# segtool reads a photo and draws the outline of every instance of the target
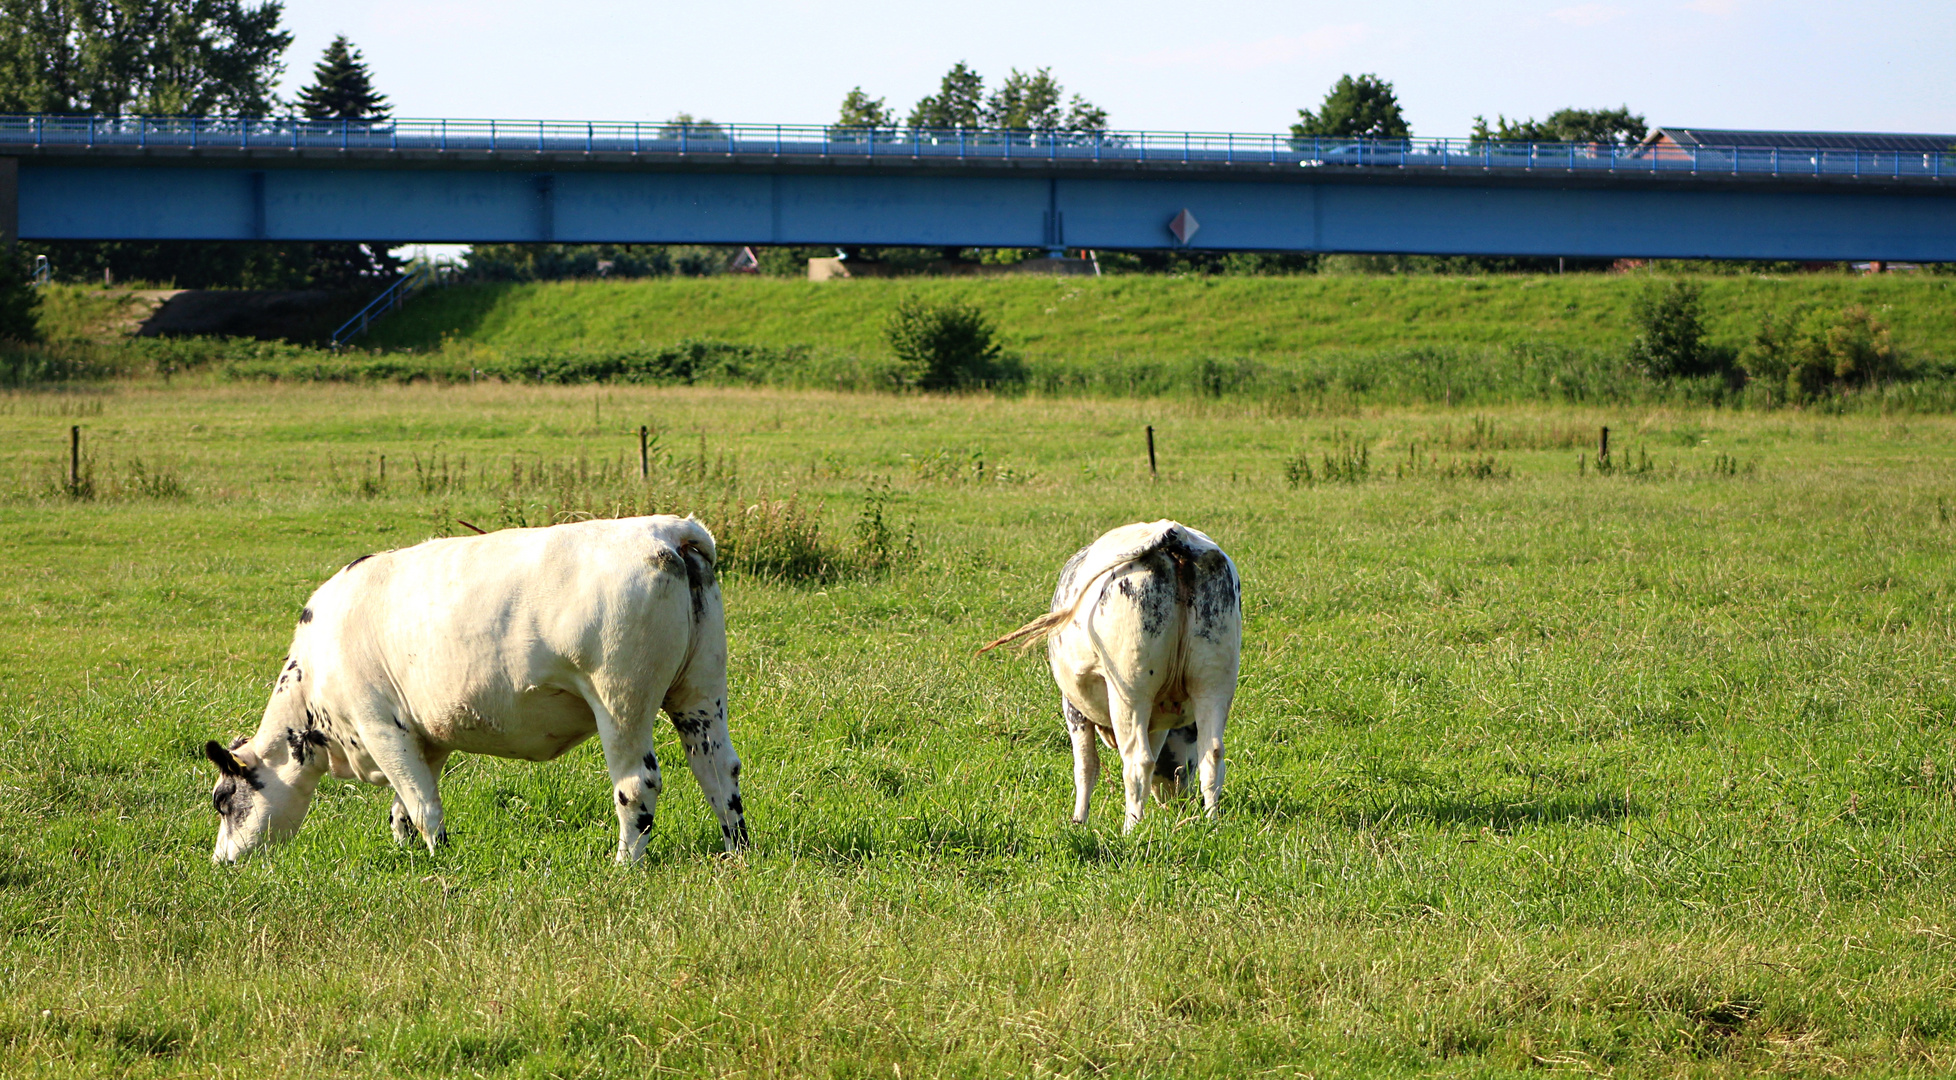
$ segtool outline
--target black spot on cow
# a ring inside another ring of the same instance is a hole
[[[644,756],[642,761],[643,767],[648,771],[655,772],[659,769],[659,765],[655,752],[648,751]]]
[[[400,731],[405,732],[408,730],[403,722],[397,717],[389,717],[394,726]]]
[[[628,805],[629,799],[625,792],[621,791],[617,791],[617,799],[620,806]]]
[[[1091,722],[1063,696],[1062,701],[1062,711],[1064,720],[1070,730],[1085,731]]]
[[[304,731],[288,728],[286,732],[287,747],[293,759],[302,765],[306,763],[311,752],[326,745],[327,739],[323,734],[309,727]]]
[[[1176,604],[1180,592],[1176,565],[1166,552],[1157,551],[1150,553],[1139,562],[1147,571],[1143,578],[1142,593],[1138,599],[1142,621],[1142,633],[1151,639],[1165,634],[1165,626]],[[1130,579],[1123,578],[1123,592],[1132,595],[1125,587]]]
[[[635,823],[636,828],[639,833],[644,833],[649,832],[654,822],[654,815],[651,813],[642,813],[637,816]]]
[[[1218,641],[1222,623],[1239,611],[1239,584],[1226,558],[1220,551],[1213,550],[1204,553],[1197,563],[1193,602],[1195,617],[1195,632],[1205,640]]]
[[[288,657],[285,662],[283,670],[288,671],[295,670],[298,666],[297,661],[289,657]]]
[[[363,562],[372,557],[371,553],[357,557],[346,565],[344,569],[349,571]]]
[[[741,773],[741,764],[737,762],[732,765],[730,772],[731,777],[737,781]]]
[[[728,798],[727,806],[730,812],[736,815],[742,815],[744,811],[743,803],[741,797],[737,791]]]
[[[301,625],[310,623],[313,618],[313,613],[309,606],[302,608],[298,621]]]
[[[227,748],[234,751],[245,745],[249,742],[249,736],[245,736],[241,735],[233,739]]]
[[[704,711],[696,715],[680,713],[673,716],[672,721],[675,730],[683,737],[699,735],[707,729],[714,715]]]

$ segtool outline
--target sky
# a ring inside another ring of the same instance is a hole
[[[681,111],[724,122],[829,123],[846,91],[857,84],[903,113],[961,59],[996,83],[1011,69],[1048,68],[1065,87],[1106,109],[1114,128],[1264,132],[1283,131],[1343,73],[1374,73],[1393,83],[1415,135],[1466,136],[1476,116],[1540,117],[1560,107],[1629,107],[1655,125],[1812,130],[1956,132],[1956,3],[1888,0],[1580,0],[1344,3],[1207,0],[1200,4],[990,1],[986,4],[758,2],[671,3],[601,0],[286,0],[286,25],[295,35],[282,92],[296,92],[334,34],[345,34],[363,51],[396,116],[664,120]]]

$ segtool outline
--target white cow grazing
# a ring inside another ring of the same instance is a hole
[[[1241,638],[1240,583],[1232,561],[1207,535],[1170,520],[1116,527],[1073,556],[1063,567],[1050,613],[987,645],[986,649],[1018,639],[1045,637],[1074,752],[1076,793],[1073,821],[1084,824],[1100,767],[1096,736],[1121,754],[1126,802],[1125,832],[1138,825],[1151,780],[1178,790],[1191,762],[1197,767],[1206,812],[1216,815],[1223,778],[1223,735],[1237,680]]]
[[[356,559],[315,591],[301,613],[290,652],[255,735],[205,749],[221,774],[212,801],[222,819],[212,859],[223,863],[297,832],[322,774],[391,786],[397,794],[389,817],[397,840],[410,843],[416,830],[431,850],[445,837],[437,782],[445,760],[456,751],[541,761],[555,758],[596,732],[604,748],[619,823],[618,862],[634,861],[644,852],[662,782],[653,737],[660,708],[669,716],[730,851],[748,840],[737,780],[741,767],[727,735],[725,614],[715,576],[715,541],[705,526],[690,517],[657,516],[575,523],[437,540]]]

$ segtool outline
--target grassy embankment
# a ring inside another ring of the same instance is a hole
[[[1956,583],[1950,573],[1956,422],[1640,410],[1378,411],[1356,419],[1298,419],[1223,403],[887,398],[716,389],[142,385],[0,398],[0,962],[0,1073],[33,1075],[1058,1075],[1520,1074],[1545,1066],[1622,1074],[1945,1073],[1956,1067],[1956,1017],[1949,996],[1956,887]],[[211,868],[210,772],[197,747],[253,724],[307,591],[353,555],[480,523],[631,504],[726,513],[791,496],[826,509],[826,548],[846,562],[866,493],[885,476],[920,553],[890,575],[798,583],[726,575],[734,660],[731,708],[757,847],[730,861],[688,775],[671,773],[646,866],[611,867],[614,821],[595,745],[544,766],[457,758],[444,781],[453,844],[433,857],[391,844],[384,791],[328,782],[299,840],[237,868]],[[1221,821],[1171,805],[1124,839],[1105,784],[1090,828],[1068,826],[1069,760],[1051,686],[1036,659],[973,658],[971,648],[1040,609],[1062,557],[1109,524],[1169,515],[1201,525],[1232,550],[1246,577],[1247,641]],[[95,452],[93,501],[52,496],[66,425],[80,418]],[[1290,487],[1288,463],[1342,457],[1358,443],[1370,451],[1363,481]],[[641,422],[663,433],[650,492],[616,474]],[[1605,422],[1636,475],[1578,471],[1576,457]],[[1159,428],[1164,477],[1148,482],[1138,431]]]
[[[234,377],[379,380],[506,378],[521,381],[616,379],[870,390],[888,388],[894,364],[882,336],[884,317],[904,294],[971,301],[993,316],[1005,346],[1025,364],[1025,388],[1049,395],[1238,397],[1312,408],[1423,403],[1747,401],[1721,384],[1653,385],[1624,366],[1632,300],[1649,284],[1643,276],[1362,277],[1325,275],[1283,278],[1145,278],[864,281],[825,283],[737,278],[467,286],[426,294],[379,326],[362,344],[372,350],[343,356],[258,344],[233,348],[204,343],[140,343],[125,359],[136,368],[214,366]],[[1737,348],[1768,311],[1863,304],[1892,327],[1897,342],[1931,377],[1861,396],[1861,405],[1941,410],[1956,404],[1956,384],[1946,375],[1956,352],[1956,277],[1815,275],[1702,277],[1708,325],[1715,343]],[[80,324],[84,313],[68,312],[60,325]]]

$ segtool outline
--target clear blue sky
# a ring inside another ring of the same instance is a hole
[[[1061,83],[1106,109],[1116,128],[1281,131],[1342,73],[1374,72],[1394,83],[1416,135],[1465,135],[1476,114],[1538,117],[1561,106],[1630,107],[1653,123],[1754,128],[1956,132],[1956,2],[1786,0],[1543,0],[1539,2],[1203,2],[890,3],[885,0],[690,3],[475,0],[287,0],[287,24],[295,33],[284,90],[302,85],[330,37],[344,32],[363,50],[400,116],[659,120],[682,110],[721,121],[818,123],[831,120],[845,91],[857,84],[904,112],[955,60],[965,60],[995,83],[1010,68],[1050,66]]]

